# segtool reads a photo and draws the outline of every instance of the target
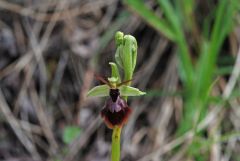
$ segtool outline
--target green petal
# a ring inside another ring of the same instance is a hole
[[[109,89],[108,85],[100,85],[98,86],[97,86],[93,88],[89,91],[88,90],[87,96],[90,97],[102,97],[109,96]]]
[[[147,94],[146,93],[139,90],[139,89],[132,87],[124,85],[120,86],[122,87],[119,87],[121,97],[122,96],[139,96]]]
[[[108,63],[111,65],[112,73],[112,75],[110,76],[117,78],[118,78],[116,83],[120,83],[121,81],[121,80],[118,68],[116,64],[112,62]]]

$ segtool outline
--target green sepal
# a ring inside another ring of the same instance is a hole
[[[141,91],[137,88],[132,87],[124,85],[123,85],[119,87],[121,97],[122,96],[139,96],[147,94],[145,93],[147,92],[143,92]]]
[[[118,78],[116,83],[120,83],[121,81],[121,79],[117,65],[113,62],[108,63],[111,65],[112,73],[112,75],[110,76],[117,78]]]
[[[116,50],[115,57],[116,62],[119,66],[120,67],[123,69],[123,62],[122,57],[123,45],[122,44],[118,46]]]
[[[87,96],[90,97],[102,97],[109,96],[109,89],[110,89],[108,85],[101,85],[97,86],[88,91]]]
[[[129,35],[125,35],[124,38],[124,44],[122,50],[122,57],[123,67],[125,75],[125,80],[128,80],[132,79],[132,76],[135,68],[137,55],[137,44],[136,40],[133,36]]]

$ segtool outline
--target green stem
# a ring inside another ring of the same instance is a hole
[[[111,160],[114,161],[120,161],[120,143],[121,131],[122,127],[118,126],[116,126],[113,128],[112,141],[112,147]]]

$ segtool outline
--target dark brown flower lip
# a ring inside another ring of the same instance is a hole
[[[109,128],[111,129],[115,126],[123,126],[127,121],[132,111],[130,107],[127,104],[125,100],[124,100],[119,96],[116,101],[117,102],[113,102],[111,98],[110,98],[107,100],[105,105],[101,112],[101,115],[104,120],[104,121]]]

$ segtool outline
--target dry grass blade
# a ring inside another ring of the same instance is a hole
[[[238,50],[236,61],[231,75],[227,85],[224,91],[223,96],[225,99],[229,99],[228,98],[232,92],[232,91],[234,88],[239,77],[240,71],[240,47]]]
[[[33,104],[34,107],[38,118],[43,132],[45,135],[47,139],[50,144],[50,149],[52,154],[55,154],[57,149],[58,149],[58,145],[55,139],[51,126],[51,121],[49,121],[49,118],[45,111],[41,102],[38,95],[37,94],[35,90],[32,90],[30,94]]]
[[[148,161],[152,159],[153,158],[159,157],[165,153],[166,153],[182,143],[187,140],[191,140],[193,137],[193,133],[194,132],[190,131],[188,132],[182,136],[169,142],[170,143],[167,143],[161,147],[149,154],[143,157],[136,161]]]
[[[222,97],[226,100],[228,100],[233,90],[234,86],[235,86],[240,75],[240,47],[238,50],[237,58],[234,66],[233,71],[227,84],[224,90]],[[198,127],[198,130],[203,129],[205,127],[215,119],[221,111],[223,109],[218,106],[214,108],[213,108],[206,117],[203,121],[201,121]]]
[[[169,96],[170,97],[164,97],[162,101],[161,99],[162,108],[158,111],[158,113],[157,117],[154,123],[154,126],[157,130],[156,138],[155,139],[155,143],[154,147],[160,147],[165,142],[167,138],[166,138],[169,131],[168,132],[168,127],[171,117],[173,113],[174,108],[173,103],[173,98]],[[168,91],[172,92],[176,91],[177,87],[178,78],[176,75],[177,71],[177,67],[175,64],[177,63],[177,59],[175,55],[171,58],[171,59],[166,71],[163,76],[163,81],[164,91]]]
[[[18,121],[14,116],[11,111],[5,99],[1,89],[0,90],[0,108],[1,112],[4,116],[6,120],[9,124],[16,135],[25,148],[26,148],[35,160],[41,160],[39,155],[34,144],[30,141],[24,132],[22,131],[21,126]]]
[[[20,6],[20,5],[5,1],[1,0],[0,1],[0,8],[1,8],[20,14],[20,15],[30,17],[39,21],[62,21],[66,20],[70,18],[73,18],[82,14],[85,14],[91,12],[96,9],[101,8],[107,5],[111,5],[114,1],[115,0],[106,0],[104,1],[100,0],[87,3],[86,4],[79,7],[74,7],[73,9],[58,11],[53,13],[53,14],[41,12],[38,12],[34,10],[31,8],[27,8]],[[70,15],[71,17],[68,16]]]
[[[0,79],[1,79],[6,76],[14,72],[18,72],[22,70],[32,59],[32,57],[33,57],[31,53],[28,53],[22,57],[18,60],[7,66],[7,67],[0,71]]]
[[[98,117],[94,120],[93,120],[86,130],[84,130],[84,133],[79,137],[75,140],[73,142],[69,147],[68,149],[69,149],[67,154],[64,158],[63,161],[73,161],[75,156],[76,156],[80,149],[85,146],[90,137],[96,129],[100,126],[101,122],[100,117]]]

